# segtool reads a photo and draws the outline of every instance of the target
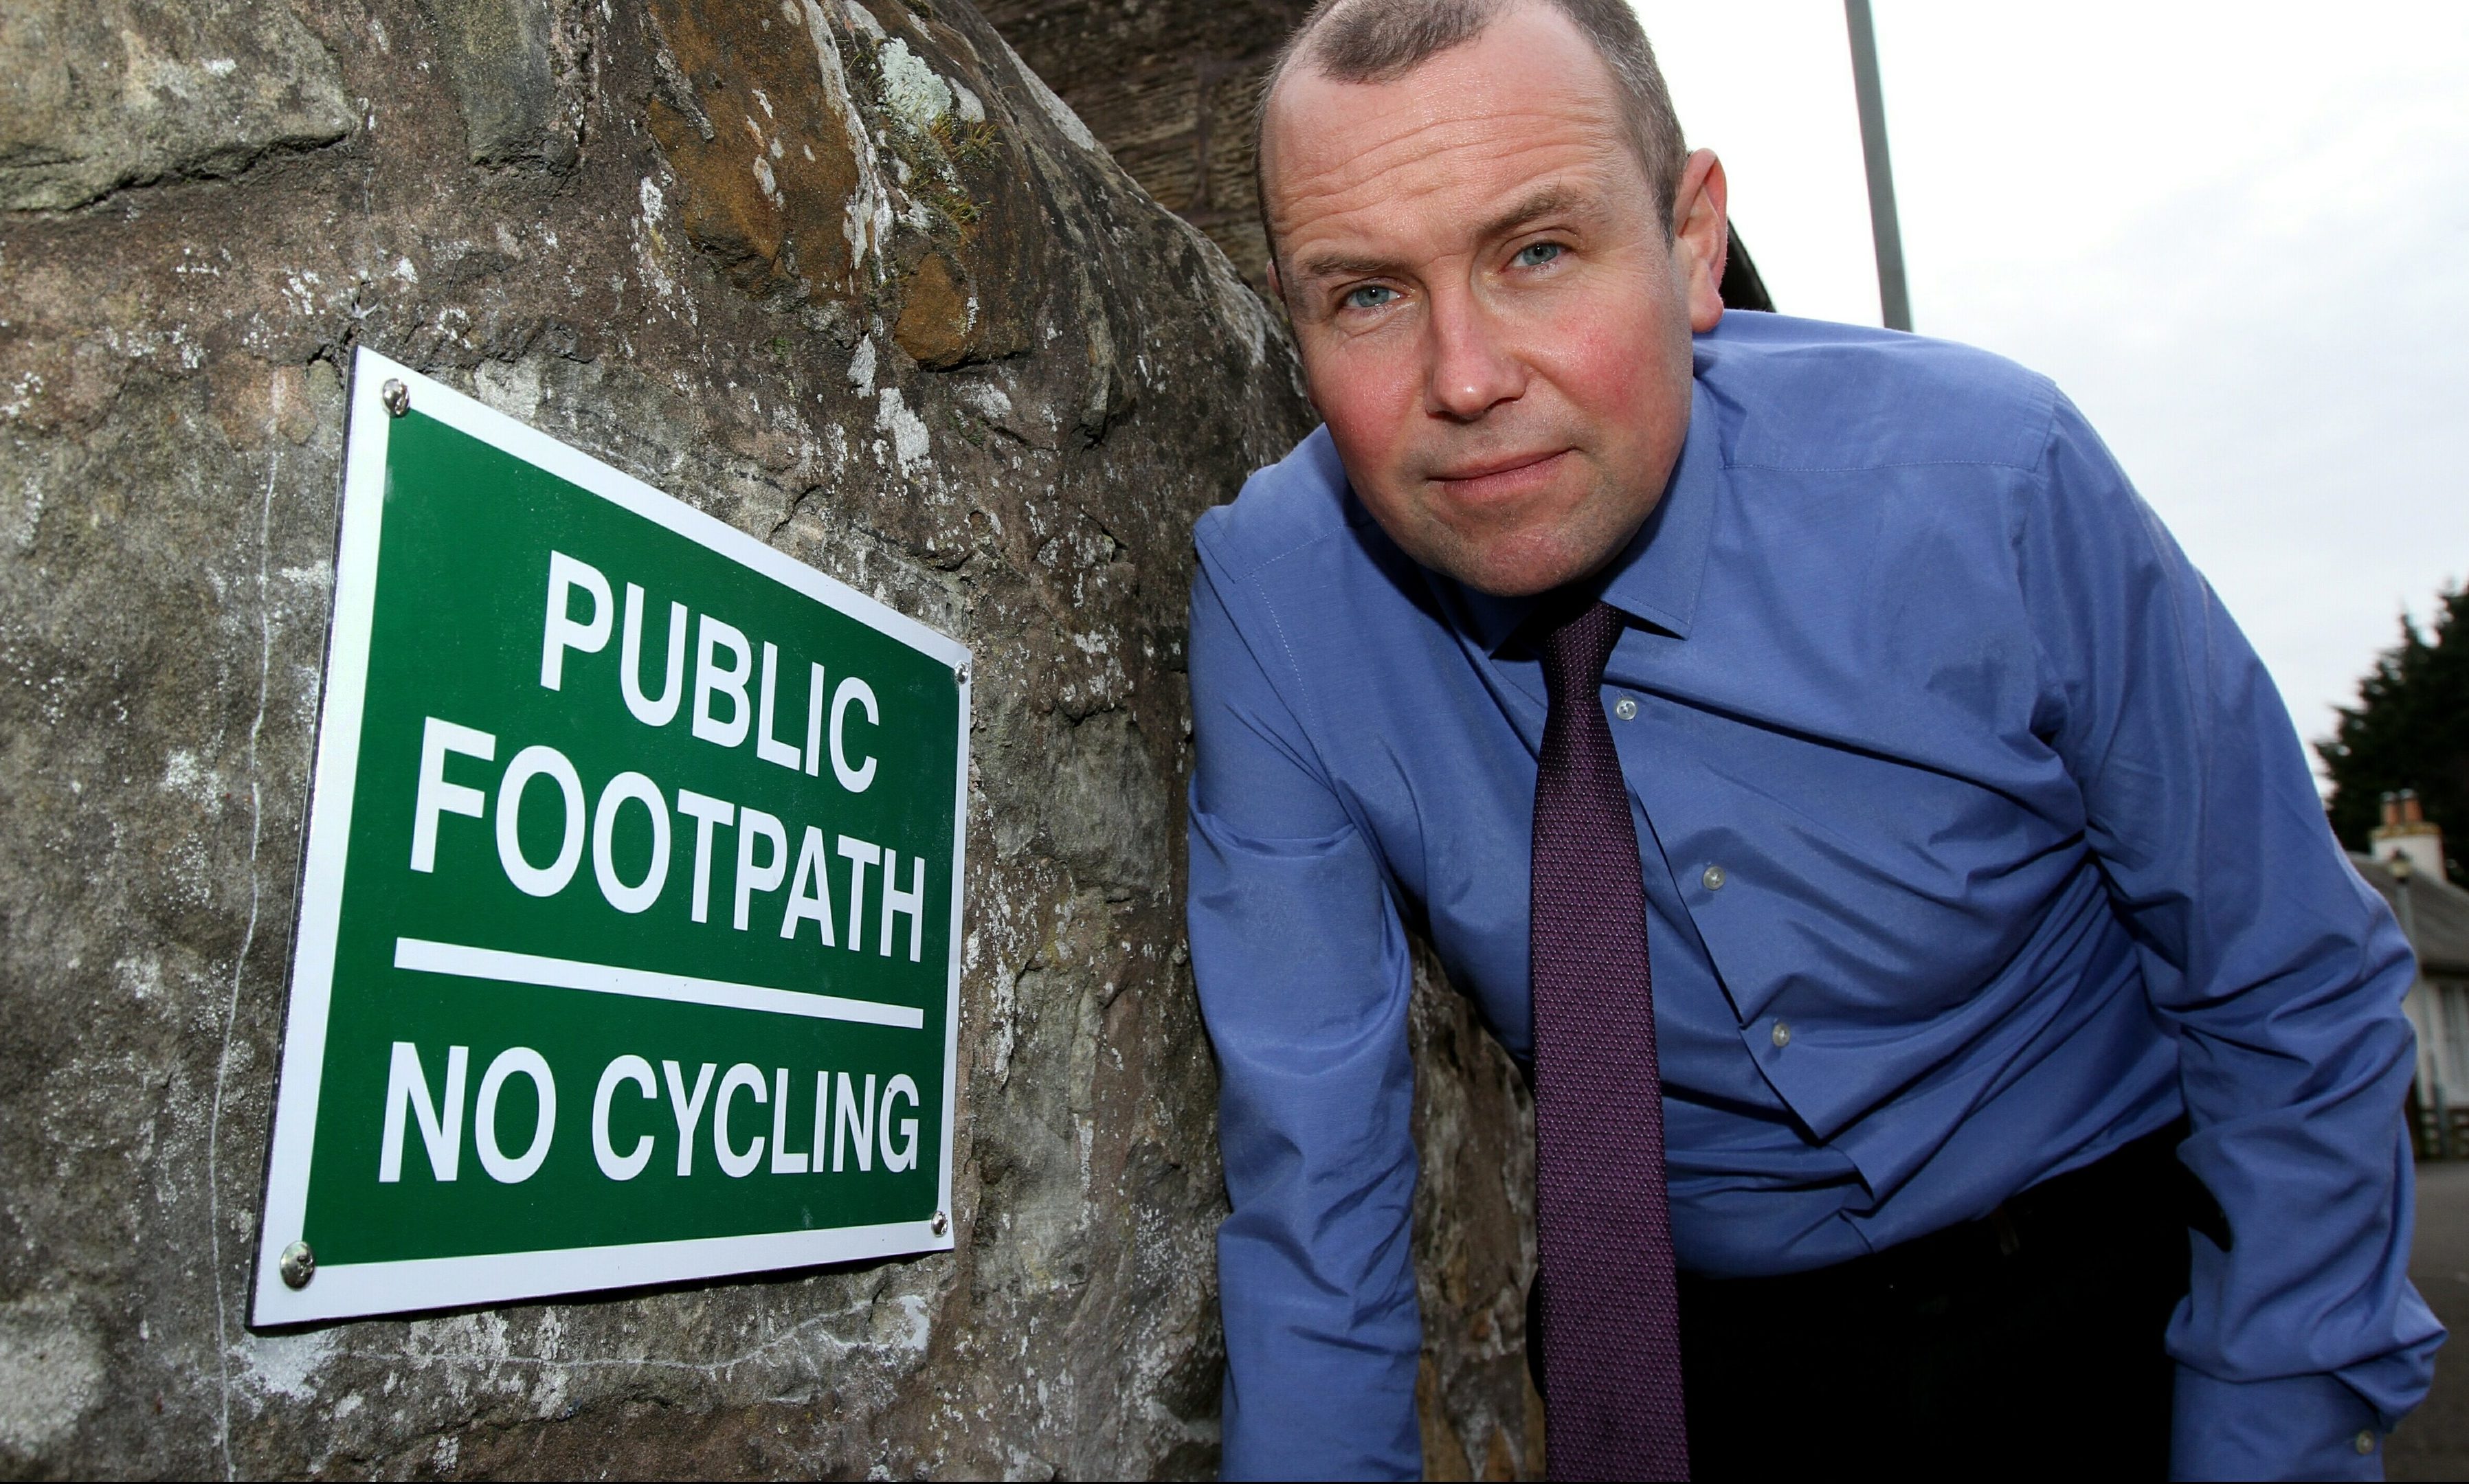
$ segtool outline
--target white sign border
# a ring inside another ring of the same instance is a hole
[[[363,346],[353,360],[335,592],[289,990],[261,1222],[250,1324],[266,1328],[555,1296],[954,1249],[952,1185],[972,673],[970,649],[678,499]],[[418,411],[792,588],[955,670],[958,680],[958,745],[937,1212],[945,1217],[939,1233],[930,1221],[628,1244],[320,1267],[306,1287],[294,1290],[280,1277],[281,1253],[302,1235],[325,1047],[368,668],[391,417],[381,399],[386,381],[401,380]]]

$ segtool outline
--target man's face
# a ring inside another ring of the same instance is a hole
[[[1632,536],[1660,496],[1685,436],[1691,397],[1691,333],[1719,320],[1724,182],[1712,154],[1693,155],[1679,189],[1676,239],[1670,239],[1624,125],[1609,71],[1558,9],[1531,3],[1505,13],[1480,36],[1385,84],[1344,83],[1299,65],[1280,82],[1264,125],[1263,175],[1281,289],[1295,326],[1308,386],[1358,495],[1388,534],[1419,561],[1486,592],[1511,597],[1544,591],[1595,571]]]

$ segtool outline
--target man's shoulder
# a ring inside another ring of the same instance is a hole
[[[1961,344],[1901,332],[1770,314],[1732,312],[1696,343],[1696,376],[1722,412],[1726,465],[1735,468],[1814,472],[1933,465],[2035,468],[2043,456],[2062,398],[2050,380],[1996,354]]]
[[[1234,502],[1206,511],[1195,525],[1194,539],[1204,559],[1231,579],[1241,581],[1349,530],[1356,510],[1341,462],[1325,424],[1309,433],[1284,458],[1251,474]]]

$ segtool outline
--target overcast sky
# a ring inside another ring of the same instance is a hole
[[[1986,5],[1974,0],[1875,0],[1882,81],[1916,329],[1995,350],[2050,376],[2081,405],[2213,584],[2270,666],[2306,740],[2324,735],[2407,605],[2423,618],[2441,584],[2469,576],[2469,4],[2226,5],[2186,0]],[[1724,156],[1738,227],[1782,311],[1876,324],[1880,315],[1841,0],[1634,0],[1663,60],[1689,140]]]

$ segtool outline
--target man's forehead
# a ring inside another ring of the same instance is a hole
[[[1406,131],[1388,147],[1365,141],[1356,149],[1314,150],[1287,171],[1270,193],[1271,223],[1289,271],[1308,275],[1315,267],[1381,254],[1418,256],[1467,247],[1552,216],[1583,223],[1610,216],[1619,197],[1647,194],[1631,150],[1593,119],[1523,111],[1492,118],[1486,128],[1464,124]]]
[[[1573,157],[1627,148],[1623,110],[1610,74],[1591,46],[1554,6],[1531,5],[1510,11],[1472,41],[1439,54],[1395,80],[1361,83],[1331,78],[1302,59],[1280,79],[1267,104],[1261,143],[1264,205],[1280,233],[1332,209],[1343,210],[1368,192],[1430,190],[1470,171],[1490,173],[1540,155]]]
[[[1613,186],[1600,170],[1581,167],[1516,177],[1489,190],[1469,190],[1462,180],[1431,199],[1379,202],[1390,210],[1334,210],[1306,214],[1288,244],[1291,270],[1298,282],[1323,276],[1381,272],[1411,265],[1405,261],[1436,252],[1443,256],[1541,224],[1590,226],[1610,217]]]

